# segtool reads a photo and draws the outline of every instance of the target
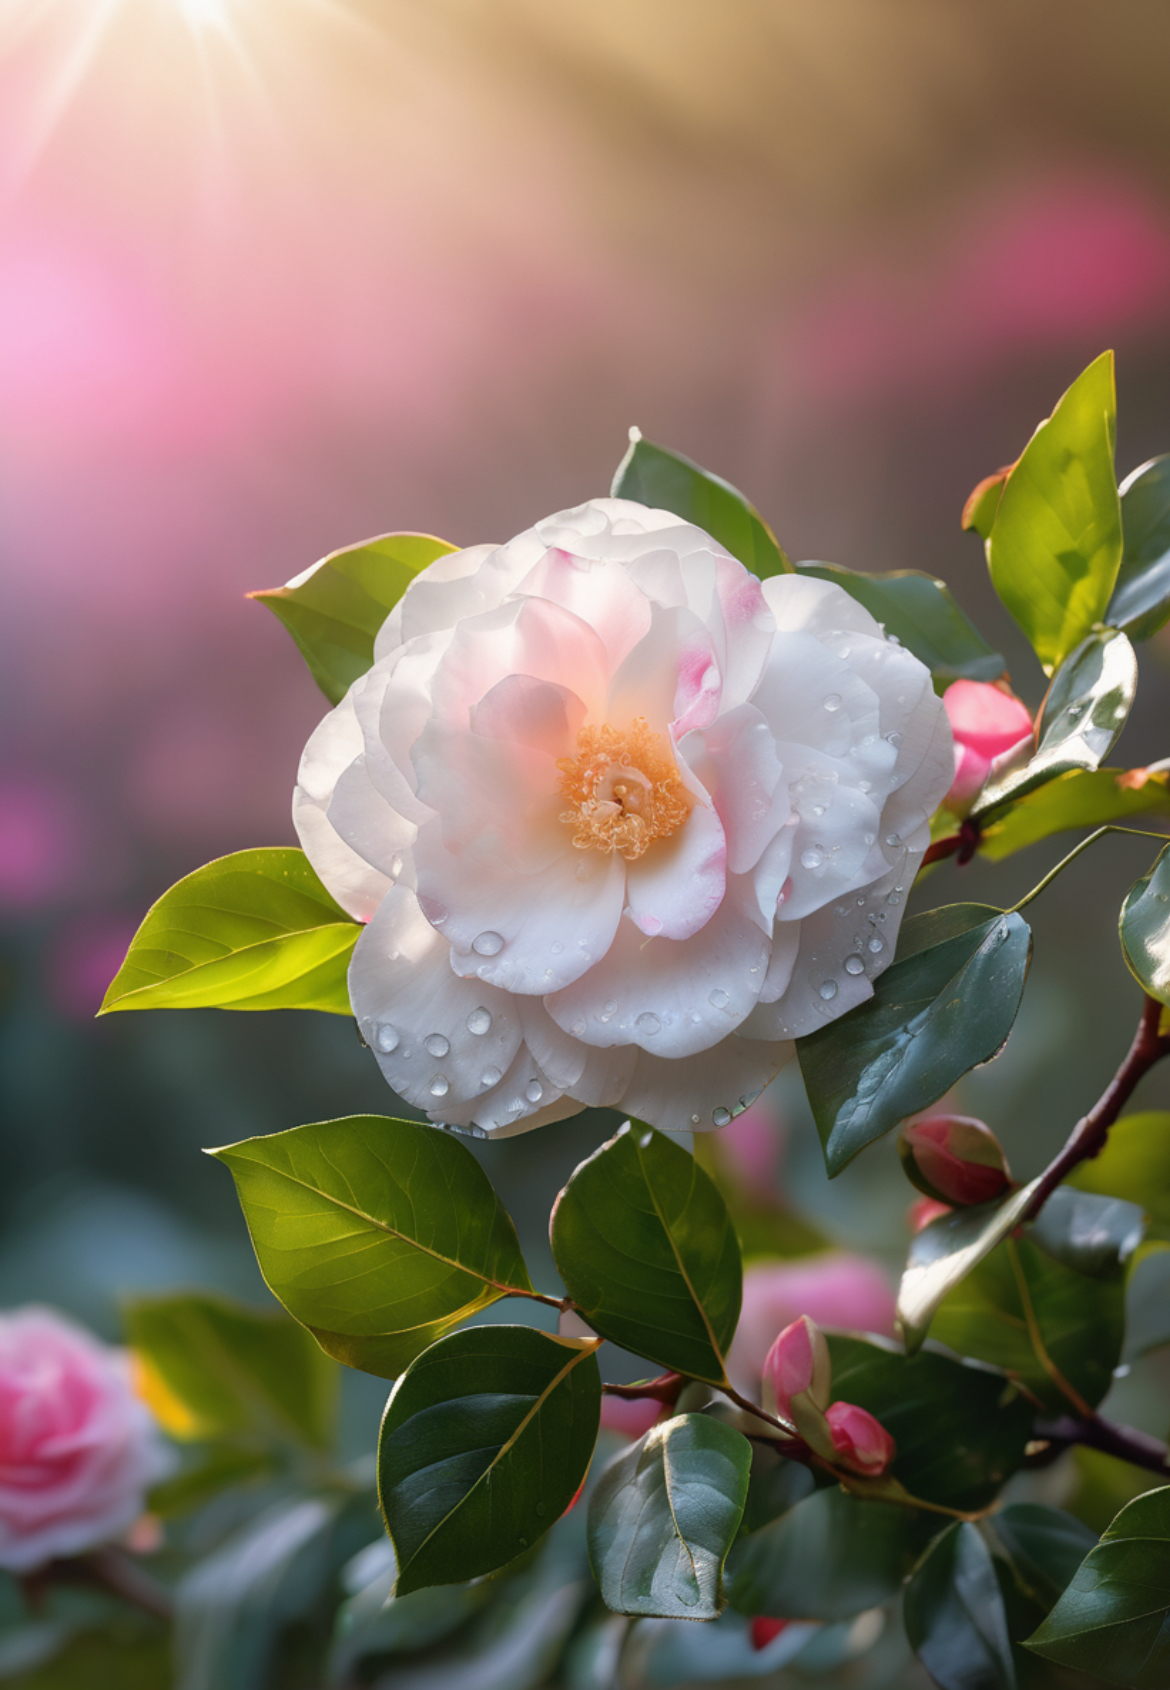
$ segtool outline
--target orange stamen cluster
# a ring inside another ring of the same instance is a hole
[[[578,850],[597,850],[607,854],[618,852],[629,861],[638,860],[656,839],[670,837],[688,816],[692,800],[660,735],[650,730],[645,718],[637,718],[624,733],[608,724],[582,727],[578,735],[578,756],[557,760],[561,775],[557,788],[571,805],[560,818],[574,827],[573,844]]]

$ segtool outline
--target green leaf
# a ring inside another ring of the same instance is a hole
[[[601,1389],[595,1340],[563,1339],[524,1327],[487,1326],[448,1335],[418,1358],[396,1384],[384,1413],[378,1451],[378,1484],[384,1516],[399,1564],[398,1595],[433,1584],[455,1583],[497,1570],[523,1552],[563,1513],[584,1479],[599,1427]]]
[[[992,1551],[1001,1553],[1010,1565],[1015,1582],[1043,1609],[1049,1609],[1071,1581],[1084,1557],[1097,1542],[1097,1535],[1078,1519],[1064,1510],[1037,1503],[1014,1503],[998,1511],[989,1518],[984,1529],[993,1535]]]
[[[1149,1111],[1123,1117],[1110,1128],[1105,1146],[1095,1157],[1079,1164],[1070,1177],[1069,1183],[1079,1190],[1123,1199],[1144,1208],[1158,1228],[1170,1232],[1170,1111]]]
[[[1035,1193],[1035,1181],[1004,1198],[941,1216],[920,1230],[912,1240],[898,1295],[897,1324],[908,1350],[914,1351],[923,1341],[941,1303],[1015,1228]]]
[[[930,669],[933,677],[942,683],[963,677],[990,683],[1005,673],[1005,659],[988,645],[942,581],[916,570],[868,574],[820,563],[803,563],[797,566],[797,573],[836,583],[867,609],[895,637]]]
[[[532,1291],[512,1222],[471,1152],[459,1140],[433,1127],[376,1116],[354,1116],[248,1140],[211,1152],[232,1171],[262,1273],[275,1295],[331,1355],[351,1366],[386,1377],[395,1376],[436,1338],[505,1295]]]
[[[637,429],[630,429],[630,445],[613,479],[612,496],[630,499],[652,508],[665,509],[704,530],[760,579],[792,571],[790,563],[765,520],[734,486],[684,457],[646,441]]]
[[[789,1619],[843,1620],[892,1600],[939,1521],[919,1511],[894,1503],[862,1500],[836,1487],[817,1490],[773,1522],[739,1540],[729,1563],[729,1600],[742,1613]]]
[[[346,979],[350,955],[362,928],[328,895],[302,851],[291,847],[244,850],[206,865],[174,885],[150,908],[105,996],[99,1013],[143,1009],[213,1007],[247,1010],[306,1008],[351,1015]]]
[[[997,1054],[1010,1033],[1023,990],[1031,953],[1031,932],[1022,917],[977,904],[930,912],[912,926],[892,966],[874,981],[874,997],[797,1043],[801,1069],[831,1177],[840,1172],[859,1151],[912,1114],[935,1102],[967,1071]]]
[[[596,1332],[663,1367],[717,1385],[725,1382],[724,1358],[738,1322],[743,1278],[738,1243],[719,1190],[686,1149],[642,1123],[628,1122],[576,1170],[554,1205],[551,1228],[552,1253],[568,1294]]]
[[[1007,476],[987,543],[988,562],[995,590],[1033,645],[1046,672],[1051,674],[1105,615],[1117,579],[1122,553],[1121,511],[1114,469],[1116,401],[1111,351],[1096,359],[1062,396],[1050,419],[1042,423]]]
[[[1072,654],[1054,678],[1040,715],[1038,746],[1033,754],[987,783],[971,816],[978,820],[1062,774],[1075,769],[1096,770],[1114,746],[1126,722],[1136,692],[1137,666],[1132,646],[1123,633],[1108,629],[1090,635]]]
[[[1123,1509],[1088,1555],[1048,1617],[1027,1644],[1044,1657],[1135,1690],[1163,1690],[1170,1676],[1170,1486],[1141,1495]]]
[[[1125,899],[1120,918],[1120,938],[1126,964],[1144,991],[1164,1004],[1170,1005],[1170,845],[1160,852],[1150,873],[1136,882]]]
[[[458,549],[430,535],[393,532],[329,554],[281,588],[253,592],[247,596],[266,605],[289,630],[322,691],[334,705],[340,701],[352,683],[369,669],[373,661],[375,637],[415,576],[438,558]]]
[[[995,862],[1061,831],[1095,827],[1145,814],[1170,814],[1170,773],[1100,769],[1091,771],[1080,769],[1061,774],[998,810],[980,835],[979,854]]]
[[[940,1690],[1016,1690],[1017,1681],[1006,1617],[990,1551],[975,1525],[957,1521],[938,1538],[907,1584],[902,1614],[911,1645]]]
[[[1133,641],[1150,638],[1170,617],[1170,454],[1153,459],[1130,474],[1120,487],[1120,497],[1124,546],[1117,583],[1104,618],[1106,624],[1124,628]]]
[[[961,526],[964,532],[975,530],[984,541],[989,539],[1002,494],[1004,485],[1015,465],[1008,465],[980,481],[966,500],[961,517]]]
[[[146,1503],[150,1512],[166,1520],[197,1511],[222,1492],[241,1489],[279,1476],[282,1470],[281,1453],[273,1448],[260,1449],[224,1440],[194,1447],[199,1451],[149,1490]]]
[[[1025,1444],[1031,1435],[1035,1412],[999,1373],[965,1363],[930,1347],[908,1356],[890,1343],[847,1334],[829,1333],[834,1397],[861,1406],[876,1417],[895,1440],[896,1454],[890,1472],[914,1497],[967,1512],[987,1506],[1024,1459]]]
[[[1050,1194],[1041,1213],[1028,1229],[1028,1238],[1053,1258],[1083,1274],[1103,1278],[1115,1277],[1128,1262],[1143,1240],[1146,1219],[1142,1207],[1130,1202],[1060,1187]]]
[[[324,1449],[331,1447],[335,1426],[338,1372],[305,1330],[278,1311],[260,1312],[213,1293],[189,1293],[133,1300],[125,1309],[126,1338],[137,1357],[145,1395],[166,1429],[177,1437],[202,1439],[247,1434]]]
[[[1077,1405],[1064,1386],[1090,1408],[1097,1406],[1111,1386],[1113,1370],[1120,1358],[1124,1332],[1125,1277],[1093,1278],[1066,1267],[1025,1239],[1006,1239],[949,1294],[933,1319],[933,1338],[962,1354],[1001,1368],[1018,1378],[1050,1412],[1064,1412]]]
[[[743,1516],[752,1453],[748,1438],[714,1418],[694,1413],[681,1415],[651,1429],[644,1437],[608,1465],[595,1487],[589,1510],[590,1559],[606,1606],[616,1613],[696,1620],[714,1619],[723,1607],[722,1568]]]
[[[1170,1249],[1163,1244],[1155,1244],[1140,1252],[1127,1279],[1126,1292],[1126,1327],[1123,1359],[1130,1362],[1153,1350],[1170,1343]]]

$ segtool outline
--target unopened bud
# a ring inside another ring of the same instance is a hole
[[[780,1414],[792,1417],[792,1398],[804,1398],[821,1410],[829,1402],[832,1374],[831,1361],[826,1341],[818,1326],[807,1316],[802,1316],[781,1331],[770,1349],[764,1363],[764,1378],[771,1385]]]
[[[751,1623],[750,1634],[752,1648],[757,1651],[762,1650],[784,1631],[790,1622],[785,1619],[779,1619],[761,1615],[754,1618]]]
[[[830,1405],[825,1416],[831,1435],[836,1462],[860,1474],[872,1477],[880,1476],[894,1459],[896,1452],[895,1442],[881,1424],[867,1411],[856,1405],[838,1400]]]
[[[899,1151],[907,1177],[924,1195],[951,1206],[969,1206],[988,1202],[1004,1193],[1012,1184],[1003,1150],[993,1132],[982,1122],[966,1117],[945,1115],[917,1121],[903,1128],[899,1141]]]

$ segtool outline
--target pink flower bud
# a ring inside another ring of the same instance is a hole
[[[927,1196],[949,1205],[968,1206],[991,1201],[1008,1189],[1012,1183],[1004,1154],[994,1134],[984,1123],[967,1117],[944,1115],[912,1122],[903,1128],[899,1141],[899,1151],[907,1177]]]
[[[770,1349],[764,1363],[764,1377],[772,1387],[779,1412],[791,1419],[793,1398],[804,1398],[820,1409],[828,1402],[831,1386],[831,1364],[827,1343],[817,1324],[804,1315],[781,1332]]]
[[[1010,693],[993,684],[960,679],[947,688],[943,700],[954,740],[955,778],[943,804],[959,816],[965,814],[990,774],[994,762],[1020,745],[1032,733],[1032,722],[1026,707]]]
[[[918,1199],[910,1206],[907,1216],[907,1222],[910,1232],[915,1235],[936,1219],[953,1212],[952,1206],[924,1196]]]
[[[826,1414],[836,1458],[839,1463],[863,1475],[877,1477],[885,1471],[897,1453],[894,1441],[877,1420],[861,1407],[841,1401],[830,1404]]]
[[[105,1345],[49,1309],[27,1308],[0,1316],[0,1567],[22,1574],[53,1558],[72,1556],[123,1536],[143,1512],[146,1487],[166,1468],[152,1417],[133,1391],[126,1353]]]
[[[790,1622],[785,1619],[779,1619],[761,1615],[754,1618],[751,1623],[750,1634],[752,1648],[757,1651],[762,1650],[784,1631]]]

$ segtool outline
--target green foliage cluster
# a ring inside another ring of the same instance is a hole
[[[183,1690],[270,1683],[282,1649],[315,1627],[329,1685],[366,1683],[403,1652],[448,1647],[480,1685],[536,1686],[555,1668],[574,1686],[657,1684],[775,1670],[791,1659],[818,1671],[871,1650],[871,1685],[899,1682],[897,1604],[910,1649],[942,1690],[1043,1690],[1089,1680],[1152,1690],[1170,1678],[1170,1479],[1165,1449],[1097,1414],[1126,1346],[1126,1288],[1170,1243],[1170,1116],[1122,1112],[1141,1076],[1170,1049],[1170,844],[1120,902],[1120,938],[1141,1026],[1115,1081],[1046,1172],[992,1200],[942,1213],[913,1238],[899,1296],[900,1344],[830,1333],[834,1396],[873,1414],[897,1446],[887,1472],[868,1476],[811,1448],[786,1416],[738,1391],[726,1369],[742,1301],[741,1247],[724,1195],[687,1149],[639,1121],[627,1122],[570,1177],[549,1219],[559,1289],[534,1288],[511,1220],[473,1154],[448,1130],[366,1116],[318,1123],[213,1151],[232,1173],[264,1278],[293,1320],[253,1316],[203,1297],[138,1304],[128,1327],[160,1413],[190,1455],[155,1501],[176,1518],[252,1483],[265,1498],[187,1570],[176,1588]],[[964,518],[984,541],[993,584],[1050,679],[1033,738],[990,780],[962,825],[940,812],[931,855],[999,859],[1072,830],[1103,832],[1170,811],[1166,772],[1108,765],[1135,695],[1138,643],[1170,619],[1170,457],[1115,481],[1113,356],[1104,354],[1074,383],[1013,465],[976,488]],[[910,918],[870,1000],[799,1042],[799,1060],[830,1177],[1003,1049],[1026,987],[1033,938],[1023,911],[1051,875],[1013,909],[947,901]],[[344,967],[360,928],[327,895],[297,850],[246,851],[196,871],[153,906],[107,994],[104,1010],[200,1006],[347,1010]],[[450,548],[420,535],[393,535],[338,553],[264,600],[285,622],[331,701],[370,664],[376,631],[417,571]],[[940,691],[957,678],[1006,684],[1003,662],[938,579],[911,571],[872,576],[812,562],[797,569],[839,583],[928,665]],[[736,488],[634,433],[612,491],[698,522],[761,578],[794,568],[767,524]],[[1130,1462],[1140,1491],[1099,1539],[1064,1509],[1002,1498],[1012,1477],[1078,1446]],[[387,1539],[371,1544],[371,1478],[328,1467],[333,1365],[321,1354],[394,1382],[382,1422],[374,1481]],[[662,1372],[638,1389],[663,1408],[649,1432],[602,1463],[600,1348],[609,1341]],[[789,1623],[754,1651],[749,1622],[763,1616]],[[536,1324],[481,1318],[507,1298]],[[348,1591],[330,1631],[320,1614],[339,1588]],[[1170,1342],[1169,1318],[1141,1340]]]

